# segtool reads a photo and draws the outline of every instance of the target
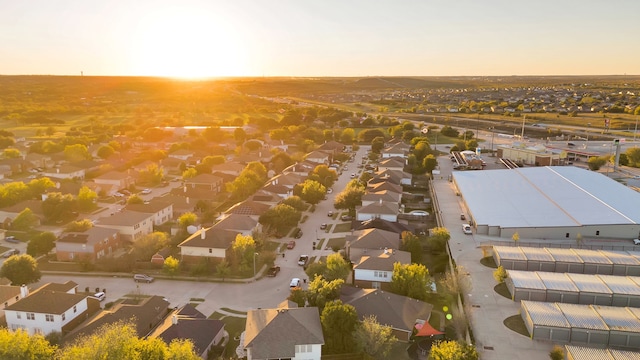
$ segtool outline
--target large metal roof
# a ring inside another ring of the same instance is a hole
[[[572,292],[576,293],[580,291],[570,278],[566,276],[566,273],[539,272],[536,273],[546,286],[548,290],[560,290],[566,292]]]
[[[556,303],[541,302],[522,300],[521,305],[527,312],[532,320],[533,323],[537,325],[560,327],[564,327],[568,328],[570,324],[569,323],[562,312],[558,307]]]
[[[513,283],[515,287],[523,289],[532,289],[547,290],[545,285],[535,272],[511,270],[507,270],[507,274]]]
[[[597,293],[602,294],[612,294],[611,289],[599,278],[593,275],[585,274],[567,273],[567,275],[576,285],[581,292]]]
[[[640,201],[640,194],[629,188],[599,173],[571,166],[554,166],[552,167],[534,167],[506,170],[458,171],[453,173],[454,179],[474,217],[475,222],[479,225],[499,226],[505,228],[530,227],[568,227],[592,225],[640,224],[640,213],[637,209],[637,205]]]
[[[557,305],[564,315],[567,320],[571,325],[572,328],[577,328],[599,330],[608,330],[607,326],[603,320],[593,309],[591,305],[582,305],[562,303],[557,303]],[[617,308],[623,310],[625,308]]]

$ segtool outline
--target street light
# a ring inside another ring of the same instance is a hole
[[[254,253],[253,258],[253,276],[255,279],[256,273],[256,264],[255,260],[257,255],[259,255],[258,253]]]

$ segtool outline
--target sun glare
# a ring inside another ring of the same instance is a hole
[[[138,31],[132,36],[133,42],[132,56],[133,70],[136,74],[150,76],[158,76],[191,79],[230,76],[242,76],[247,75],[247,56],[241,35],[235,32],[233,28],[218,19],[182,9],[164,9],[163,12],[151,14],[140,21]]]

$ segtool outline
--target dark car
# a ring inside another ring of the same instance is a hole
[[[303,233],[301,229],[298,229],[294,235],[294,238],[298,239],[302,237]]]
[[[278,273],[280,271],[280,267],[278,266],[274,266],[270,267],[267,273],[267,276],[270,277],[275,277]]]
[[[17,239],[13,236],[7,236],[5,239],[5,241],[12,243],[20,243],[20,240]]]

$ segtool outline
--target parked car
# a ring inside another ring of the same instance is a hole
[[[327,227],[328,226],[327,223],[322,223],[320,227],[321,230],[325,230]]]
[[[141,193],[142,194],[149,194],[153,191],[151,189],[147,188],[146,188],[142,190]]]
[[[353,172],[350,176],[352,179],[356,177],[356,174],[354,173]]]
[[[414,210],[410,212],[411,215],[422,216],[428,216],[429,214],[428,212],[421,210]]]
[[[107,295],[103,292],[99,292],[95,294],[94,293],[93,297],[99,299],[97,300],[101,301],[105,300],[106,296]]]
[[[461,220],[466,220],[466,218],[464,214],[461,214],[460,217]]]
[[[327,191],[328,194],[331,194],[333,192],[332,188],[328,188]]]
[[[309,257],[308,255],[302,255],[299,257],[298,264],[298,265],[303,266],[305,266],[307,264]]]
[[[120,192],[120,193],[125,195],[126,196],[130,196],[131,194],[131,192],[125,189],[123,190],[118,191]]]
[[[6,238],[5,236],[5,241],[12,243],[20,243],[20,240],[17,239],[13,236],[7,236]]]
[[[134,277],[135,282],[143,282],[150,283],[154,281],[154,278],[150,276],[143,274],[135,274]]]
[[[334,215],[333,211],[330,211],[327,213],[328,217],[332,217]]]
[[[472,234],[472,230],[470,225],[468,224],[462,224],[462,229],[464,234]]]
[[[8,258],[14,255],[16,255],[20,254],[20,251],[17,249],[11,249],[4,253],[4,258]]]
[[[299,229],[295,232],[294,237],[294,238],[298,239],[302,237],[303,233],[301,229]]]
[[[299,278],[293,278],[290,283],[290,288],[293,288],[300,287],[301,281]]]
[[[267,273],[267,276],[270,277],[275,277],[278,273],[280,271],[280,267],[278,266],[274,266],[270,267]]]
[[[634,245],[640,245],[640,239],[633,239]]]
[[[296,242],[292,240],[290,241],[289,241],[287,245],[287,249],[293,249],[295,247],[296,243]]]
[[[349,215],[342,215],[341,218],[342,221],[349,221],[353,220],[353,217]]]

